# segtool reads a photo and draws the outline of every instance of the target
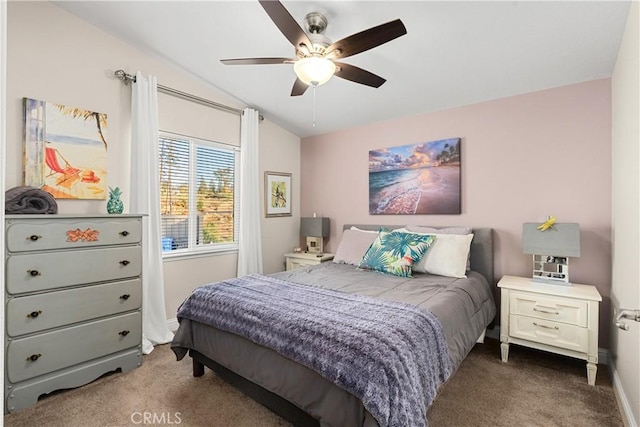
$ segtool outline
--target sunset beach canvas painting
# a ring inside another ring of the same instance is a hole
[[[460,138],[450,138],[430,142],[379,149],[369,151],[369,213],[374,215],[385,214],[461,214],[461,192],[460,181],[461,173]]]
[[[41,188],[59,199],[106,199],[107,165],[107,143],[105,137],[105,132],[107,125],[107,115],[80,108],[67,106],[24,97],[25,126],[24,141],[24,184]]]

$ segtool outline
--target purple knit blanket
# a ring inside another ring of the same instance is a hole
[[[431,313],[415,306],[284,281],[268,276],[250,275],[196,288],[177,311],[178,319],[187,318],[242,336],[256,343],[274,350],[286,357],[315,371],[328,380],[360,399],[365,407],[381,426],[427,426],[426,411],[435,397],[439,387],[451,374],[452,368],[443,331],[438,319]]]

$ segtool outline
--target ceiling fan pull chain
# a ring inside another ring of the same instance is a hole
[[[317,85],[313,85],[313,126],[315,129],[316,125],[316,91]]]

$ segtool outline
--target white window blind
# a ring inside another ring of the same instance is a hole
[[[159,139],[160,189],[162,224],[162,247],[164,254],[175,253],[204,252],[237,249],[238,223],[238,186],[237,165],[239,165],[239,150],[235,146],[162,132]]]

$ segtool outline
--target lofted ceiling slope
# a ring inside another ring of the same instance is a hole
[[[321,12],[328,18],[326,34],[333,41],[400,17],[407,29],[407,35],[343,61],[387,78],[387,82],[377,89],[334,77],[315,91],[315,123],[314,127],[314,92],[310,90],[298,97],[289,96],[295,77],[292,65],[222,65],[220,59],[250,57],[294,57],[294,49],[273,23],[257,1],[55,1],[54,3],[91,24],[145,51],[154,52],[261,112],[267,118],[300,137],[321,134],[364,124],[450,108],[554,87],[611,76],[630,5],[629,1],[469,1],[282,1],[284,6],[304,29],[304,16],[310,12]]]

